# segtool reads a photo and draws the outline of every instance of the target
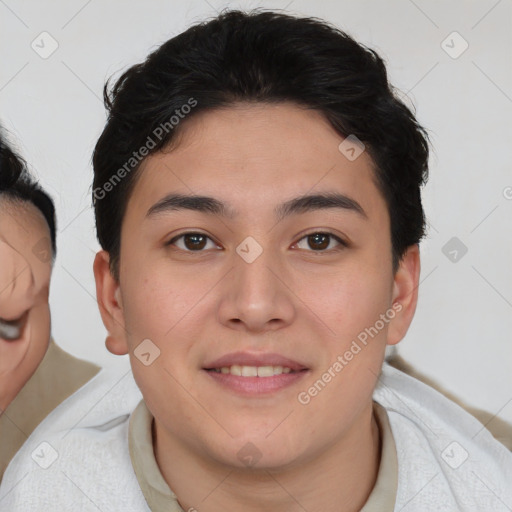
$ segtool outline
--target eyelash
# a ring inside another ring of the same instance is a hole
[[[307,252],[311,252],[315,254],[322,254],[334,252],[342,250],[350,246],[349,244],[341,238],[333,233],[326,231],[313,231],[302,236],[295,245],[302,241],[310,236],[319,234],[328,236],[335,240],[339,243],[339,246],[333,249],[315,250],[307,250]],[[209,236],[203,233],[194,231],[182,233],[174,237],[165,244],[167,246],[172,246],[175,242],[184,237],[188,235],[198,235],[203,236],[207,238],[211,241],[215,243]],[[183,252],[194,253],[202,253],[207,251],[203,249],[195,251],[187,249],[177,248]]]

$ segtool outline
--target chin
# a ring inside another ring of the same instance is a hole
[[[220,458],[224,464],[241,469],[245,469],[253,471],[262,470],[276,470],[283,469],[294,463],[298,455],[298,450],[293,447],[281,436],[276,435],[272,440],[272,435],[268,438],[268,430],[264,434],[256,435],[245,435],[238,438],[230,439],[229,446],[224,446],[221,453],[218,453],[216,458]]]

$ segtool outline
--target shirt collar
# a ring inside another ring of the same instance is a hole
[[[131,416],[129,426],[129,450],[132,463],[137,480],[149,507],[153,511],[184,512],[178,502],[177,497],[163,478],[154,455],[152,429],[153,417],[142,399]],[[395,444],[386,409],[374,400],[373,407],[381,438],[381,457],[376,482],[369,497],[360,512],[392,512],[395,506],[398,478],[398,464]]]

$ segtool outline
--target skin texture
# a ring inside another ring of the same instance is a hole
[[[375,483],[380,455],[379,431],[372,413],[372,394],[384,357],[385,345],[397,343],[405,334],[415,312],[420,265],[418,247],[412,245],[393,276],[389,217],[384,199],[373,182],[372,163],[367,151],[351,162],[337,149],[342,139],[319,113],[288,103],[273,105],[240,105],[195,116],[185,122],[179,141],[174,148],[146,159],[128,205],[122,227],[119,283],[110,275],[108,253],[99,251],[94,264],[98,298],[103,320],[109,332],[107,347],[115,354],[130,354],[133,372],[154,419],[153,432],[155,453],[160,469],[185,510],[298,510],[353,511],[361,509]],[[236,350],[257,354],[274,352],[299,362],[309,370],[297,383],[265,397],[243,397],[218,385],[203,369],[207,363]],[[365,328],[370,327],[395,303],[401,304],[400,312],[305,406],[296,397],[319,379]],[[349,196],[362,206],[367,218],[347,209],[327,209],[295,214],[277,222],[273,210],[281,202],[306,194],[335,191]],[[228,204],[238,213],[232,218],[187,210],[170,211],[147,217],[149,208],[169,193],[210,195]],[[160,356],[146,367],[133,354],[143,339],[149,339],[160,349]],[[200,254],[191,250],[182,237],[169,246],[165,243],[185,232],[201,232],[210,238]],[[250,265],[237,254],[236,247],[249,235],[264,249]],[[330,232],[349,243],[343,248],[333,237],[321,254],[305,235]],[[248,442],[260,460],[250,468],[237,455]]]
[[[5,410],[9,404],[33,374],[46,353],[50,338],[50,316],[48,300],[51,271],[51,248],[49,228],[44,217],[35,206],[26,202],[20,202],[0,197],[0,306],[0,319],[7,320],[21,319],[21,335],[18,339],[9,341],[0,338],[0,410]]]

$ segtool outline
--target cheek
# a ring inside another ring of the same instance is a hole
[[[23,363],[27,371],[33,371],[39,365],[47,350],[50,338],[50,313],[48,304],[44,303],[33,307],[30,312],[27,321],[27,354]]]
[[[37,352],[37,356],[44,355],[48,345],[50,337],[50,313],[48,303],[35,308],[31,313],[30,324],[31,322],[31,345],[33,345],[33,350]]]
[[[315,417],[324,416],[324,428],[328,431],[338,431],[344,428],[361,413],[363,404],[367,404],[373,390],[384,356],[388,324],[379,319],[389,308],[389,296],[387,283],[380,274],[378,281],[370,272],[349,274],[338,286],[331,285],[321,303],[316,306],[322,321],[334,332],[329,331],[327,336],[320,337],[318,341],[322,342],[325,355],[311,377],[301,388],[302,395],[297,397],[299,410],[303,410],[305,428],[317,429]],[[346,411],[345,415],[324,414],[333,409]]]
[[[386,275],[369,266],[348,266],[340,267],[339,271],[316,279],[303,278],[301,287],[300,296],[311,311],[315,313],[317,320],[329,328],[328,332],[341,343],[357,335],[361,330],[374,324],[380,314],[385,312],[390,306],[391,286]]]
[[[157,267],[152,268],[141,268],[137,271],[126,272],[126,277],[122,281],[123,309],[127,331],[145,337],[150,337],[160,338],[165,330],[169,329],[172,325],[175,314],[175,307],[179,300],[177,292],[180,283],[173,282],[160,273]]]
[[[187,345],[195,338],[194,329],[199,329],[202,323],[195,320],[203,313],[201,299],[211,288],[206,279],[197,276],[197,271],[195,278],[186,279],[178,272],[171,272],[167,266],[156,264],[137,273],[133,272],[130,278],[122,281],[123,311],[126,330],[129,338],[129,344],[132,350],[144,339],[149,339],[158,346],[162,353],[172,351],[175,356],[181,350],[186,350]]]
[[[180,389],[172,377],[175,372],[174,364],[183,367],[184,352],[187,348],[180,333],[188,319],[185,315],[191,308],[190,287],[179,274],[171,272],[169,264],[146,253],[135,246],[127,244],[121,257],[120,281],[122,301],[122,311],[127,343],[134,376],[145,397],[160,397],[165,404],[170,393],[179,394]],[[183,379],[181,375],[177,375],[180,383]],[[147,356],[142,357],[145,353],[150,353],[149,360]]]

